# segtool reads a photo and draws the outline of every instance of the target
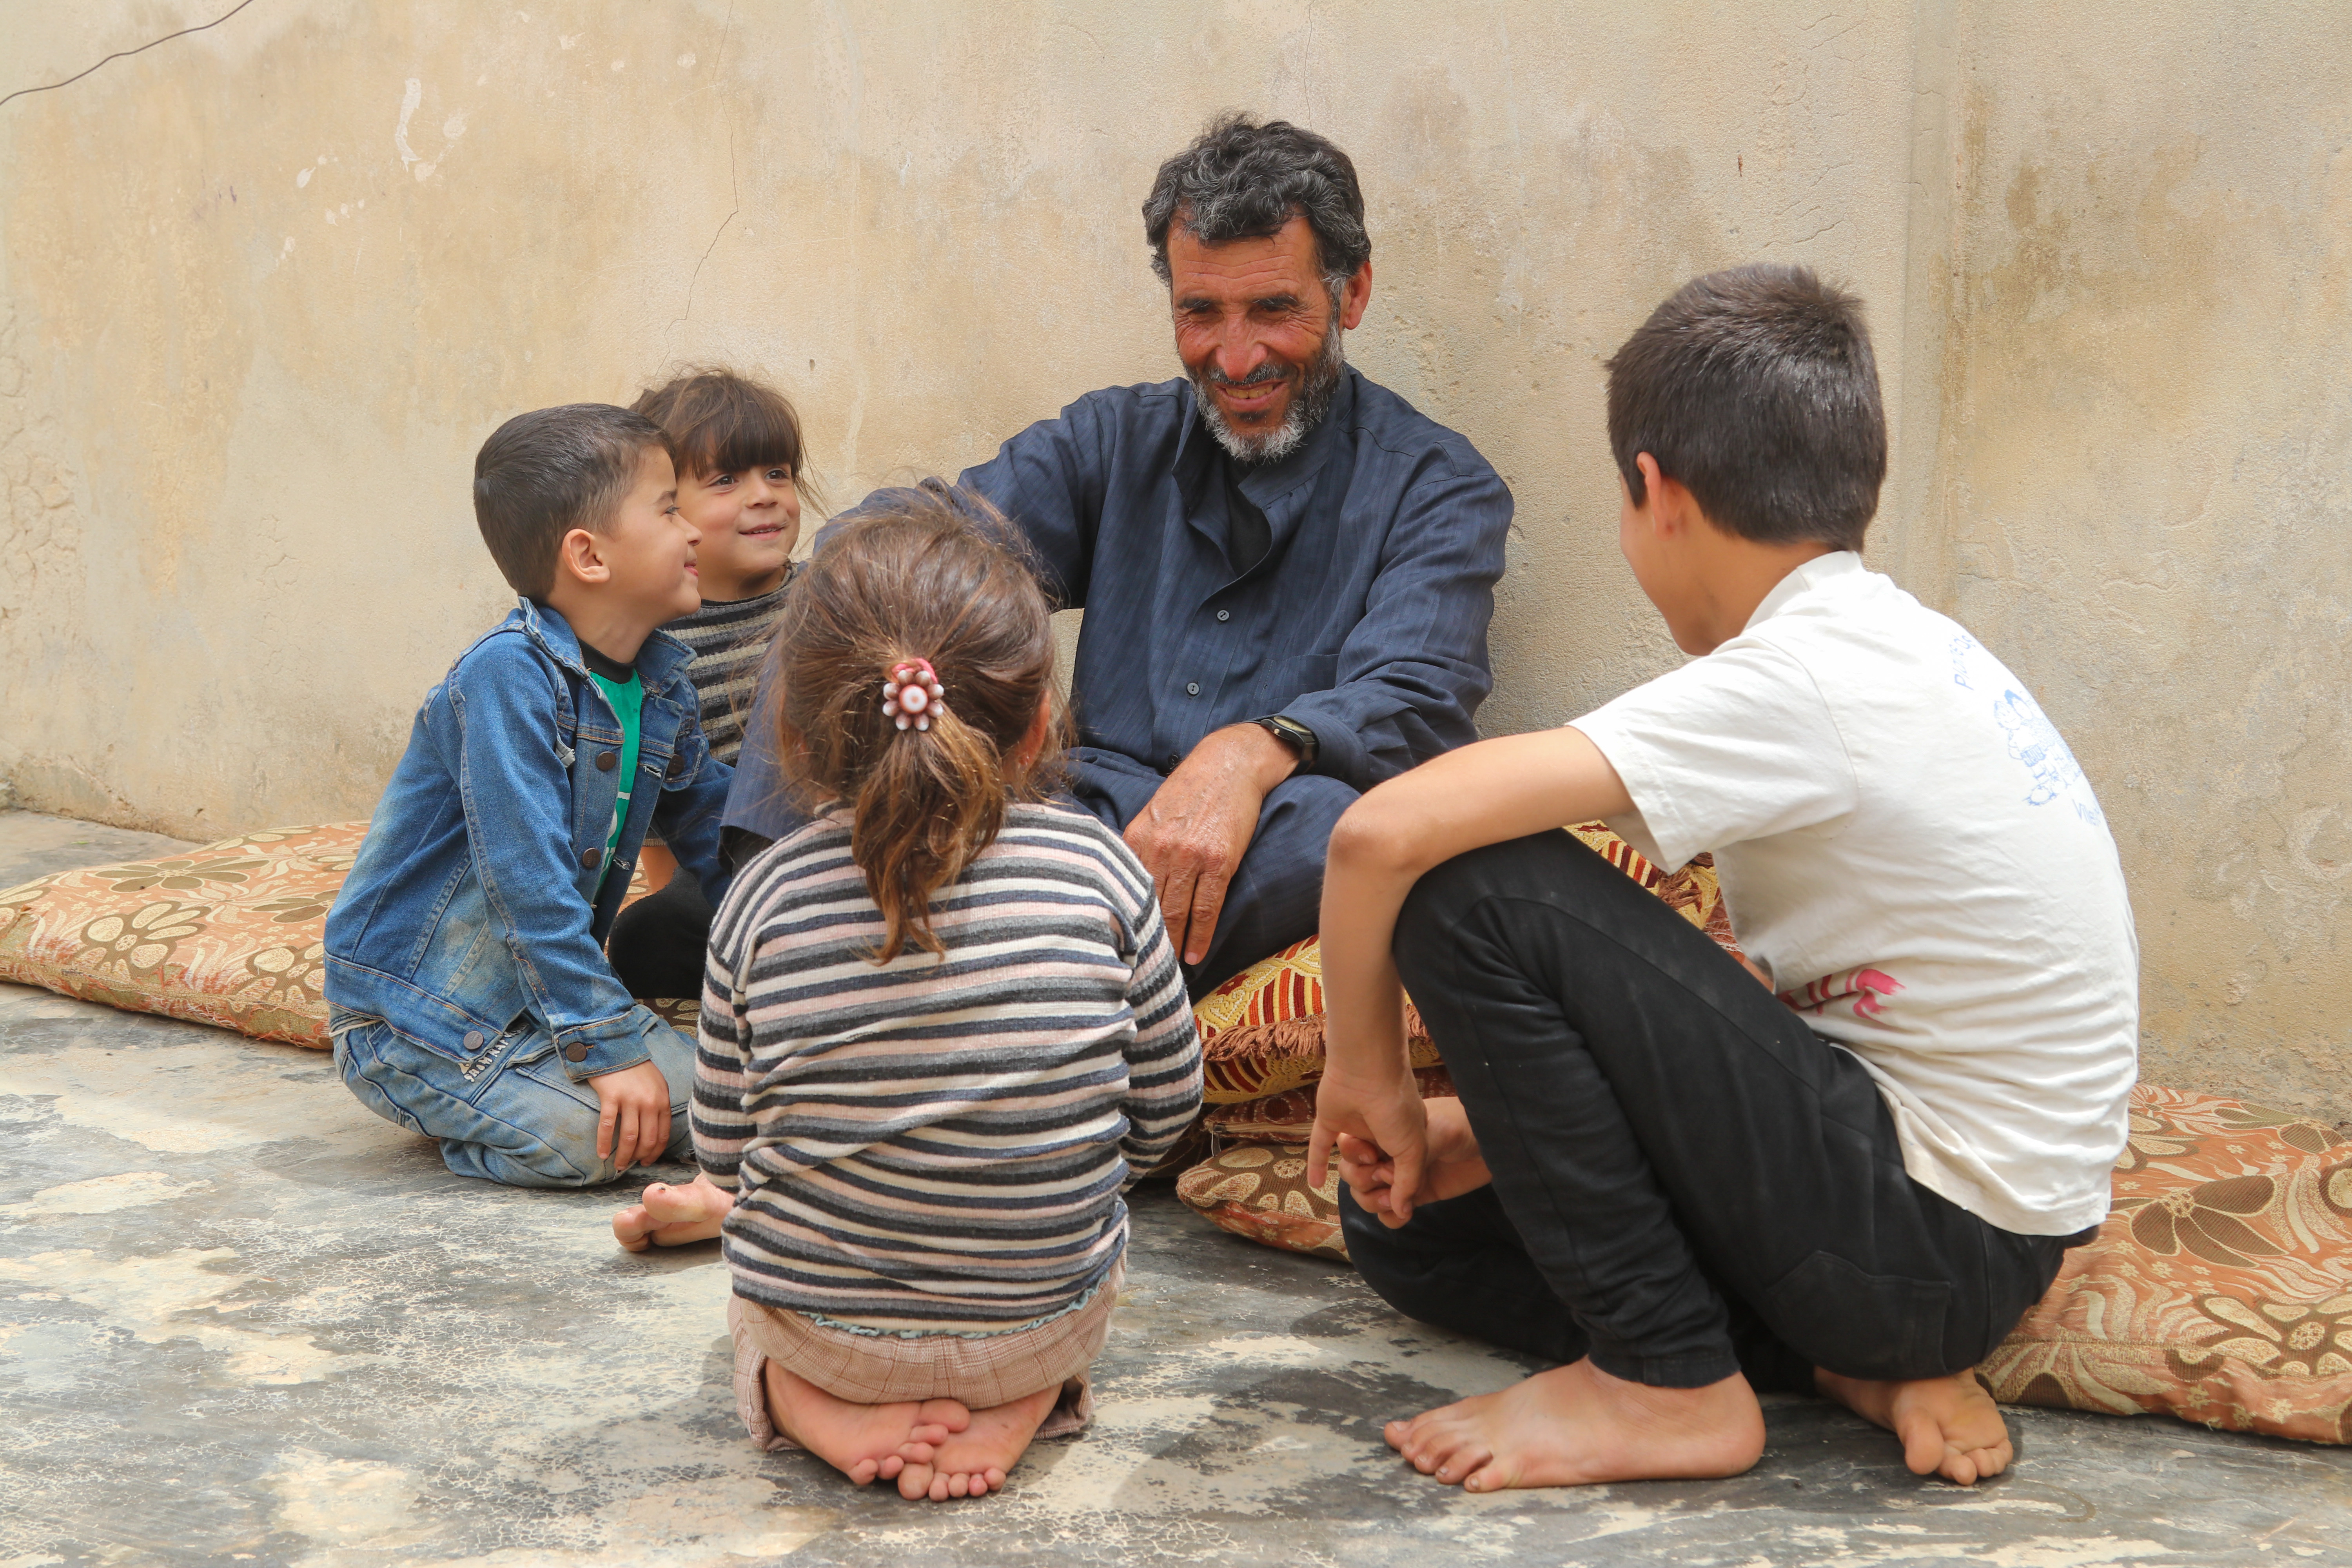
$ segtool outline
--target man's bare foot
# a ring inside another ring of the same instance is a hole
[[[872,1405],[847,1403],[770,1360],[762,1364],[763,1383],[771,1423],[784,1436],[838,1469],[861,1487],[877,1479],[897,1479],[920,1463],[928,1466],[938,1447],[971,1425],[975,1417],[959,1402],[946,1399]]]
[[[1751,1388],[1739,1373],[1698,1389],[1652,1387],[1615,1378],[1584,1359],[1533,1376],[1500,1393],[1471,1398],[1385,1427],[1384,1437],[1419,1470],[1472,1491],[1656,1479],[1717,1479],[1743,1473],[1760,1458],[1766,1438],[1761,1409]]]
[[[1816,1386],[1822,1394],[1895,1434],[1903,1445],[1906,1467],[1916,1474],[1937,1473],[1963,1487],[2004,1471],[2015,1455],[1999,1407],[1969,1371],[1939,1378],[1896,1382],[1850,1379],[1817,1367]]]
[[[978,1497],[1003,1486],[1006,1472],[1017,1462],[1059,1399],[1060,1386],[1052,1386],[1023,1398],[971,1412],[969,1426],[937,1446],[936,1454],[921,1463],[910,1457],[898,1478],[901,1496],[909,1500],[946,1500],[951,1498]]]
[[[732,1207],[733,1195],[716,1186],[706,1175],[698,1174],[695,1182],[683,1187],[656,1183],[645,1187],[640,1203],[615,1212],[611,1224],[616,1239],[625,1250],[641,1251],[653,1245],[676,1246],[719,1237],[722,1221]]]

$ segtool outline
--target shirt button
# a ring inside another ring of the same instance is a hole
[[[1201,689],[1197,682],[1188,682],[1186,688],[1187,694],[1192,696],[1198,696]]]
[[[581,864],[585,868],[593,868],[598,866],[602,858],[602,849],[591,848],[583,852],[581,856]]]
[[[1220,622],[1228,622],[1231,618],[1231,612],[1227,609],[1220,609],[1216,614],[1216,619]]]
[[[610,772],[616,766],[618,760],[618,753],[608,750],[599,753],[596,759],[596,766],[600,771]]]
[[[479,1031],[468,1031],[464,1037],[465,1047],[469,1052],[478,1051],[484,1044],[484,1037]]]
[[[1181,764],[1181,757],[1179,753],[1171,752],[1167,758],[1167,766],[1171,771]]]
[[[589,1047],[584,1044],[574,1044],[566,1047],[563,1054],[568,1060],[577,1063],[584,1060],[589,1054]]]

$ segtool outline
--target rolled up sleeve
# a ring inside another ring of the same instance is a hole
[[[1475,712],[1492,688],[1487,643],[1495,584],[1502,574],[1513,500],[1502,479],[1484,463],[1465,464],[1440,456],[1403,497],[1363,616],[1341,645],[1334,688],[1298,696],[1280,711],[1315,732],[1319,749],[1307,772],[1331,776],[1362,792],[1439,753],[1475,741]]]

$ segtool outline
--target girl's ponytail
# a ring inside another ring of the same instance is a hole
[[[772,656],[779,660],[778,758],[810,805],[849,810],[852,856],[885,920],[885,939],[874,960],[887,964],[908,945],[942,952],[929,924],[929,901],[995,839],[1012,801],[1038,798],[1066,725],[1055,698],[1049,608],[1008,527],[982,500],[929,479],[919,489],[883,492],[832,531],[787,597]]]

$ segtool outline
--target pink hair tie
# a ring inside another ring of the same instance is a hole
[[[944,711],[943,689],[929,659],[918,658],[898,664],[891,668],[884,685],[883,712],[894,720],[897,730],[929,731],[931,715]]]

